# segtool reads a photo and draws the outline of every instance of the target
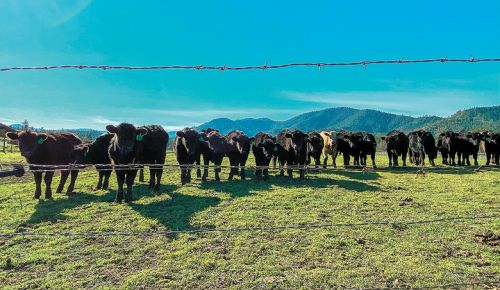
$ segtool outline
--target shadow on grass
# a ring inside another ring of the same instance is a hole
[[[376,172],[370,172],[352,171],[337,171],[333,172],[334,175],[338,175],[350,178],[350,179],[363,180],[375,180],[379,178],[381,176]]]
[[[152,202],[147,204],[131,203],[130,207],[146,218],[151,218],[156,220],[170,230],[184,230],[197,229],[196,227],[192,227],[189,222],[192,216],[196,213],[204,210],[210,207],[215,206],[220,203],[219,197],[187,195],[174,192],[170,194],[171,199]]]

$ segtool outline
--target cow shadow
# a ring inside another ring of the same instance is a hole
[[[237,176],[235,180],[227,181],[229,180],[213,181],[205,181],[200,184],[199,188],[203,190],[211,190],[220,193],[225,193],[229,194],[231,198],[236,198],[248,196],[256,192],[264,190],[269,190],[272,184],[268,181],[256,181],[254,175],[250,175],[244,180],[240,180]]]
[[[409,166],[401,167],[385,168],[378,171],[382,171],[397,174],[417,174],[418,172],[422,172],[430,173],[443,174],[464,175],[475,174],[479,172],[490,172],[488,171],[496,172],[500,172],[499,168],[492,167],[488,166],[439,166],[431,167]]]
[[[130,207],[144,217],[149,219],[153,219],[170,230],[178,231],[201,229],[198,227],[194,227],[190,225],[190,220],[193,215],[210,207],[215,206],[220,203],[220,198],[211,196],[203,196],[189,195],[174,192],[169,193],[170,199],[152,202],[145,204],[134,202],[130,203]],[[215,228],[211,225],[204,225],[203,228]]]
[[[361,180],[376,180],[381,176],[376,172],[372,171],[372,172],[352,171],[345,171],[341,170],[343,171],[338,171],[332,172],[333,175],[337,175],[350,178],[350,179]]]
[[[25,226],[27,224],[36,224],[46,222],[55,222],[68,218],[63,213],[67,210],[77,208],[83,205],[95,202],[105,202],[113,199],[115,195],[109,192],[103,195],[90,194],[85,192],[74,192],[73,194],[69,195],[67,199],[50,199],[48,200],[40,199],[36,205],[33,213],[27,221],[21,226]]]

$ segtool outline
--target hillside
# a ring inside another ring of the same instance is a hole
[[[221,132],[226,133],[234,129],[242,130],[252,136],[260,131],[265,131],[275,134],[285,128],[296,128],[304,131],[329,129],[332,130],[339,130],[344,129],[354,131],[366,131],[378,134],[384,134],[391,130],[396,129],[407,132],[415,129],[424,128],[430,130],[434,133],[449,130],[459,131],[462,130],[476,130],[485,129],[489,130],[500,131],[500,106],[494,106],[492,107],[474,108],[460,111],[447,118],[443,118],[435,116],[414,117],[389,113],[368,109],[362,110],[344,107],[332,108],[305,113],[284,121],[275,121],[268,119],[255,119],[249,118],[238,120],[233,120],[225,118],[215,119],[196,127],[200,129],[211,127],[218,128]]]
[[[442,132],[448,130],[458,131],[465,130],[470,131],[487,130],[500,131],[500,106],[495,106],[491,107],[485,107],[473,108],[459,111],[449,117],[427,125],[423,128],[436,132]]]

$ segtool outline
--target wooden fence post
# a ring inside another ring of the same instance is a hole
[[[6,153],[6,139],[4,136],[3,141],[3,153]]]

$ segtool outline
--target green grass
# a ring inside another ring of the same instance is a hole
[[[320,228],[301,230],[189,233],[155,237],[51,237],[19,236],[0,239],[0,286],[7,288],[72,288],[91,287],[114,288],[292,288],[369,287],[418,287],[422,286],[500,280],[500,253],[498,247],[481,243],[475,239],[475,235],[489,230],[499,234],[500,222],[499,218],[402,226],[375,226]],[[97,172],[81,172],[77,182],[75,195],[54,194],[54,200],[33,200],[34,183],[31,177],[0,179],[0,232],[27,231],[51,232],[120,231],[152,232],[170,230],[184,230],[214,227],[218,228],[329,223],[353,223],[384,220],[423,220],[441,217],[499,214],[500,169],[492,169],[478,173],[471,169],[430,171],[424,176],[416,176],[416,169],[408,171],[379,171],[364,173],[357,171],[332,171],[309,175],[306,181],[289,181],[273,176],[270,181],[257,183],[253,180],[215,182],[210,171],[211,181],[202,184],[197,180],[186,186],[181,186],[179,171],[165,171],[161,193],[151,192],[145,183],[136,182],[134,190],[135,201],[130,204],[112,204],[117,183],[113,174],[110,191],[94,190],[97,179]],[[0,162],[24,161],[18,154],[0,154]],[[388,164],[384,155],[377,157],[381,166]],[[174,163],[174,157],[169,153],[167,163]]]

